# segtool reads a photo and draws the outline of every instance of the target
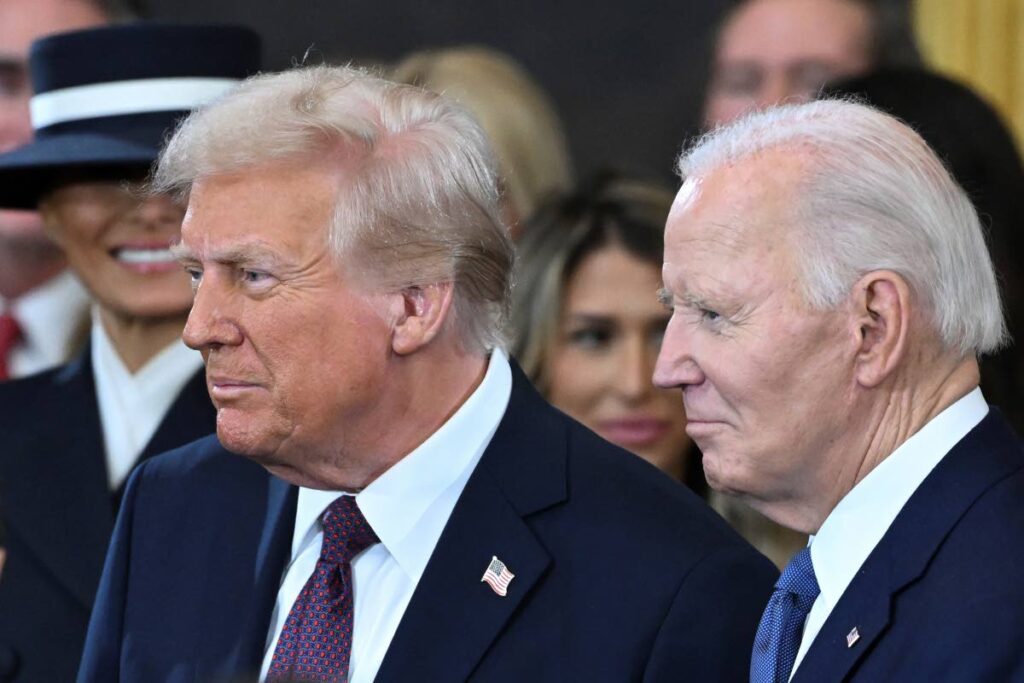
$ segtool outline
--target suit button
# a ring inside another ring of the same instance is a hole
[[[0,681],[6,682],[13,681],[20,667],[20,658],[18,652],[14,650],[11,646],[0,645]]]

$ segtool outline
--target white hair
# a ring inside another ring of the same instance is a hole
[[[990,353],[1005,343],[1007,335],[995,275],[978,216],[966,194],[919,135],[901,121],[861,103],[841,100],[822,100],[767,109],[704,135],[679,157],[678,172],[684,178],[704,176],[718,168],[770,150],[788,147],[808,152],[803,184],[793,192],[797,234],[793,242],[803,277],[803,293],[808,304],[819,309],[834,309],[845,300],[855,282],[868,271],[888,269],[901,275],[923,303],[944,348],[964,354]]]
[[[316,159],[347,163],[357,172],[343,175],[330,232],[331,244],[342,265],[359,270],[379,286],[396,289],[451,281],[454,287],[454,320],[467,349],[482,350],[503,345],[509,309],[513,252],[507,228],[500,219],[494,157],[480,127],[466,110],[438,95],[419,88],[392,83],[357,68],[314,66],[250,78],[217,102],[192,114],[181,126],[162,152],[153,179],[154,190],[186,195],[197,180],[278,161]]]

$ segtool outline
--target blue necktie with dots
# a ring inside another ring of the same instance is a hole
[[[757,631],[752,656],[750,672],[750,683],[788,683],[801,641],[805,620],[820,591],[808,547],[796,555],[788,564],[775,585],[775,590],[768,603]]]

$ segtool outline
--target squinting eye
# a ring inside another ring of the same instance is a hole
[[[241,272],[241,277],[246,283],[257,284],[262,282],[270,277],[267,273],[260,271],[243,269]]]
[[[190,282],[193,288],[196,288],[199,284],[202,278],[202,272],[199,268],[194,268],[186,267],[185,270],[188,275],[190,279]]]
[[[703,319],[709,322],[714,322],[718,321],[722,317],[718,313],[710,309],[700,308],[699,311],[700,314]]]

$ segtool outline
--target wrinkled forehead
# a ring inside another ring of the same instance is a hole
[[[678,193],[670,213],[666,230],[666,248],[673,244],[686,244],[689,249],[712,248],[728,251],[759,251],[788,241],[798,221],[796,208],[799,202],[800,174],[799,164],[791,165],[780,159],[759,158],[726,165],[703,175],[688,178]]]
[[[338,181],[331,173],[315,165],[302,166],[287,163],[256,166],[236,172],[200,178],[192,185],[183,230],[183,242],[194,250],[215,244],[221,246],[262,241],[280,244],[285,247],[323,241],[327,239],[334,212]]]

